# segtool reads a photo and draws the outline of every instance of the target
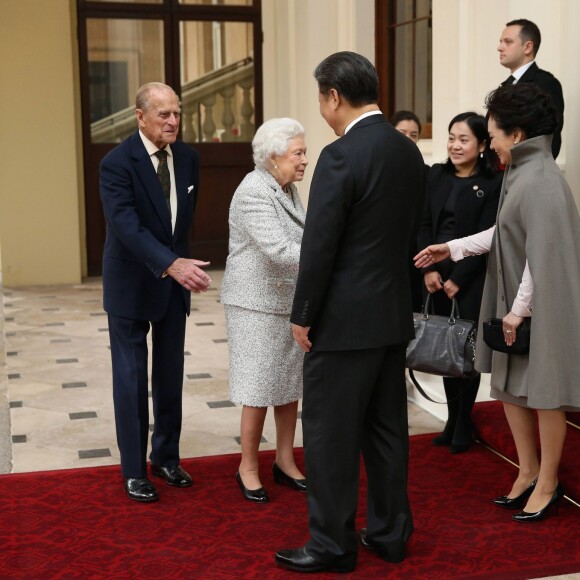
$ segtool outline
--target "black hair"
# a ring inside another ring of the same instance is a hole
[[[478,155],[474,172],[485,177],[490,177],[497,173],[499,169],[497,156],[490,148],[490,139],[487,127],[487,121],[485,117],[475,112],[469,111],[455,116],[450,122],[448,128],[449,133],[453,125],[457,123],[464,122],[466,123],[479,144],[485,143],[485,148],[482,155]],[[450,173],[456,173],[455,167],[448,157],[445,166],[446,170]]]
[[[514,85],[509,84],[498,88],[488,94],[485,101],[485,105],[487,109],[487,118],[492,117],[499,129],[508,134],[519,128],[524,132],[526,138],[532,138],[537,136],[553,134],[558,125],[558,112],[551,103],[550,96],[532,83],[521,82]]]
[[[342,51],[330,55],[317,66],[314,72],[314,76],[318,83],[319,90],[323,95],[327,96],[330,90],[334,89],[354,107],[359,107],[369,104],[375,104],[378,100],[378,92],[379,86],[377,73],[371,62],[362,55],[348,51]]]
[[[521,28],[519,35],[523,43],[530,41],[533,43],[533,56],[535,57],[539,49],[541,42],[541,34],[537,25],[529,20],[525,19],[516,19],[507,23],[506,26],[520,26]]]
[[[399,110],[393,114],[390,120],[391,124],[395,127],[399,123],[407,120],[415,122],[418,126],[419,130],[419,133],[421,133],[422,127],[421,123],[417,115],[411,111],[405,110]]]

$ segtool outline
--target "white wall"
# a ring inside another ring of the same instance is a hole
[[[312,74],[317,64],[330,54],[342,50],[350,50],[361,53],[374,62],[374,0],[263,0],[262,5],[264,37],[264,119],[282,116],[294,117],[302,123],[306,130],[306,139],[310,164],[304,180],[299,186],[302,198],[306,200],[314,166],[322,148],[336,137],[319,115],[317,84]]]
[[[580,147],[580,113],[578,109],[580,86],[580,77],[576,74],[577,59],[580,52],[580,36],[577,30],[580,23],[580,2],[573,0],[489,0],[483,2],[472,0],[433,0],[433,134],[431,162],[439,162],[446,158],[445,148],[448,122],[456,114],[469,110],[484,112],[484,97],[509,75],[509,70],[499,64],[497,45],[502,31],[508,21],[519,18],[526,18],[535,22],[541,30],[542,42],[537,58],[538,66],[553,73],[562,82],[566,106],[562,149],[557,161],[565,173],[580,206],[580,168],[569,155]]]
[[[498,40],[506,22],[518,18],[527,18],[537,23],[542,33],[542,42],[537,61],[540,67],[550,71],[562,82],[566,104],[563,144],[558,160],[580,205],[580,164],[566,162],[571,152],[580,150],[580,109],[574,105],[580,101],[580,76],[575,73],[577,56],[580,52],[580,35],[576,32],[580,21],[580,3],[576,0],[492,0],[433,0],[433,139],[419,144],[427,162],[438,162],[446,159],[447,124],[453,116],[463,111],[474,110],[484,113],[484,96],[508,76],[509,71],[500,65],[497,50]],[[338,50],[352,50],[362,53],[374,63],[374,0],[263,0],[264,56],[264,118],[291,116],[297,118],[306,128],[310,167],[300,187],[302,197],[306,198],[314,166],[320,150],[335,137],[318,113],[317,90],[312,74],[315,67],[326,56]]]

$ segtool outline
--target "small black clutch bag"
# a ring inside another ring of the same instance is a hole
[[[498,318],[491,318],[483,324],[483,340],[491,349],[508,354],[514,354],[521,355],[529,353],[530,341],[530,322],[524,321],[516,330],[516,341],[509,347],[505,342],[503,328],[503,320]]]

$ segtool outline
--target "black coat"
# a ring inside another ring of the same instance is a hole
[[[536,84],[539,88],[550,96],[551,102],[559,114],[559,123],[557,128],[553,135],[552,146],[552,152],[554,159],[558,156],[561,146],[561,132],[563,127],[564,117],[564,101],[562,87],[559,81],[550,73],[539,68],[535,61],[526,71],[518,82],[530,82]]]
[[[348,133],[324,148],[317,163],[311,187],[301,251],[299,272],[290,322],[312,329],[309,334],[314,350],[347,350],[368,349],[404,343],[414,337],[408,264],[412,229],[420,213],[425,189],[424,163],[419,151],[413,142],[393,128],[381,114],[363,118],[351,128]]]
[[[486,230],[495,224],[503,173],[499,173],[492,177],[473,176],[463,179],[462,187],[457,197],[454,210],[455,224],[454,238],[460,238]],[[467,257],[457,263],[445,262],[423,270],[426,272],[434,270],[441,272],[444,281],[450,279],[461,288],[457,295],[461,317],[477,321],[481,301],[486,269],[486,255]],[[418,236],[418,247],[422,249],[436,242],[439,231],[441,213],[451,192],[455,176],[449,172],[444,164],[436,164],[431,167],[427,183],[427,198],[422,221]],[[442,290],[434,294],[435,310],[438,314],[450,314],[451,304]]]

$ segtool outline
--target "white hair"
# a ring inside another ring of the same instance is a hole
[[[296,120],[289,118],[275,118],[267,121],[260,126],[257,131],[252,142],[253,154],[253,158],[255,165],[259,168],[267,170],[269,165],[269,160],[272,154],[279,155],[283,155],[288,150],[291,140],[298,136],[303,136],[305,132],[303,126]]]

